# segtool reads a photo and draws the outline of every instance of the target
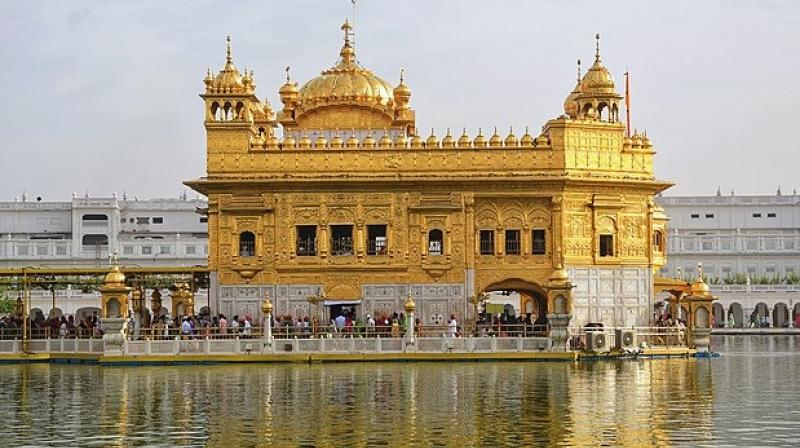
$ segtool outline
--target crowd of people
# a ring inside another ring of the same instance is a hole
[[[275,337],[310,337],[320,335],[334,337],[403,337],[406,333],[409,317],[402,312],[388,312],[382,311],[359,316],[354,307],[344,307],[335,312],[328,323],[324,324],[316,317],[284,315],[274,315],[271,320],[272,332]],[[185,339],[238,337],[247,338],[262,335],[262,322],[258,322],[249,314],[229,317],[221,313],[212,316],[205,308],[202,313],[171,317],[166,314],[145,312],[140,322],[130,319],[127,330],[129,337],[141,338],[166,339],[178,336]],[[541,336],[546,335],[547,321],[543,315],[533,320],[530,314],[516,316],[505,314],[495,314],[479,313],[477,324],[467,331],[453,313],[447,320],[439,317],[428,324],[415,317],[414,332],[416,337],[462,337],[470,335],[489,337]],[[62,315],[46,318],[40,313],[30,318],[31,336],[35,338],[57,337],[68,338],[100,338],[103,334],[102,320],[95,311],[81,319],[71,315]],[[0,337],[7,339],[21,337],[23,325],[22,319],[14,314],[0,318]]]
[[[102,323],[96,312],[81,318],[77,318],[72,315],[53,315],[46,319],[42,313],[31,316],[28,320],[31,335],[35,338],[58,338],[78,338],[103,337]],[[23,319],[15,315],[9,315],[0,319],[0,338],[7,339],[12,339],[21,337],[24,325]]]

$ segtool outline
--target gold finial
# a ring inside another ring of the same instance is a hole
[[[581,81],[581,59],[577,59],[577,82],[580,83]]]
[[[595,37],[596,41],[596,61],[600,61],[600,35],[598,32]]]
[[[703,275],[703,271],[702,262],[698,262],[697,267],[698,265],[698,279],[701,279],[702,281]]]
[[[350,39],[352,27],[353,26],[349,23],[349,19],[346,19],[344,23],[341,27],[341,29],[344,33],[344,36],[345,44],[350,44]]]
[[[402,85],[404,82],[404,73],[405,71],[404,67],[401,67],[400,72],[400,84]]]
[[[226,39],[227,41],[227,45],[226,43],[227,49],[226,62],[230,64],[231,62],[232,64],[232,57],[231,38],[229,34]]]
[[[287,84],[289,84],[291,80],[290,75],[290,66],[287,65],[285,69],[286,75],[286,80]]]

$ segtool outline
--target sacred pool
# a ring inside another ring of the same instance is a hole
[[[796,446],[793,434],[800,425],[800,389],[791,386],[800,371],[800,336],[714,336],[712,344],[722,355],[717,358],[687,358],[562,362],[349,363],[337,364],[247,364],[115,367],[63,364],[0,364],[0,432],[5,446],[238,446],[580,446],[721,446]]]

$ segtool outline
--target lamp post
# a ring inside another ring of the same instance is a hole
[[[144,305],[144,295],[140,284],[133,290],[132,295],[132,307],[134,315],[134,339],[138,339],[140,335],[140,329],[141,329]]]
[[[272,347],[272,335],[271,320],[271,316],[273,309],[273,305],[269,298],[269,292],[266,292],[263,300],[261,306],[262,313],[264,314],[264,342],[266,346]]]
[[[414,301],[411,295],[408,295],[407,299],[404,306],[406,313],[407,317],[406,334],[406,345],[414,345],[415,343],[414,331],[415,321],[414,314],[416,306]]]
[[[320,293],[306,297],[307,301],[314,306],[314,317],[312,320],[312,331],[315,338],[317,335],[319,323],[319,311],[318,306],[320,302],[324,302],[326,299],[325,293]]]

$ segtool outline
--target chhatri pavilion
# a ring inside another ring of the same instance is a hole
[[[358,62],[347,21],[337,64],[301,85],[290,78],[278,89],[282,106],[277,110],[256,96],[253,73],[236,69],[229,41],[224,67],[215,75],[209,69],[203,94],[207,140],[207,176],[185,183],[208,197],[209,261],[212,309],[227,314],[260,316],[260,301],[268,293],[278,315],[330,317],[340,306],[354,307],[358,315],[400,312],[408,296],[413,297],[422,325],[444,324],[452,313],[469,322],[482,292],[518,291],[521,312],[553,319],[563,315],[571,328],[599,321],[608,326],[649,325],[654,307],[654,273],[665,261],[666,218],[653,198],[672,184],[655,179],[653,168],[654,147],[645,135],[631,135],[619,118],[622,98],[608,69],[603,65],[598,45],[593,64],[566,96],[563,108],[536,133],[500,135],[496,133],[420,135],[411,103],[412,92],[401,74],[396,86],[373,73]]]

